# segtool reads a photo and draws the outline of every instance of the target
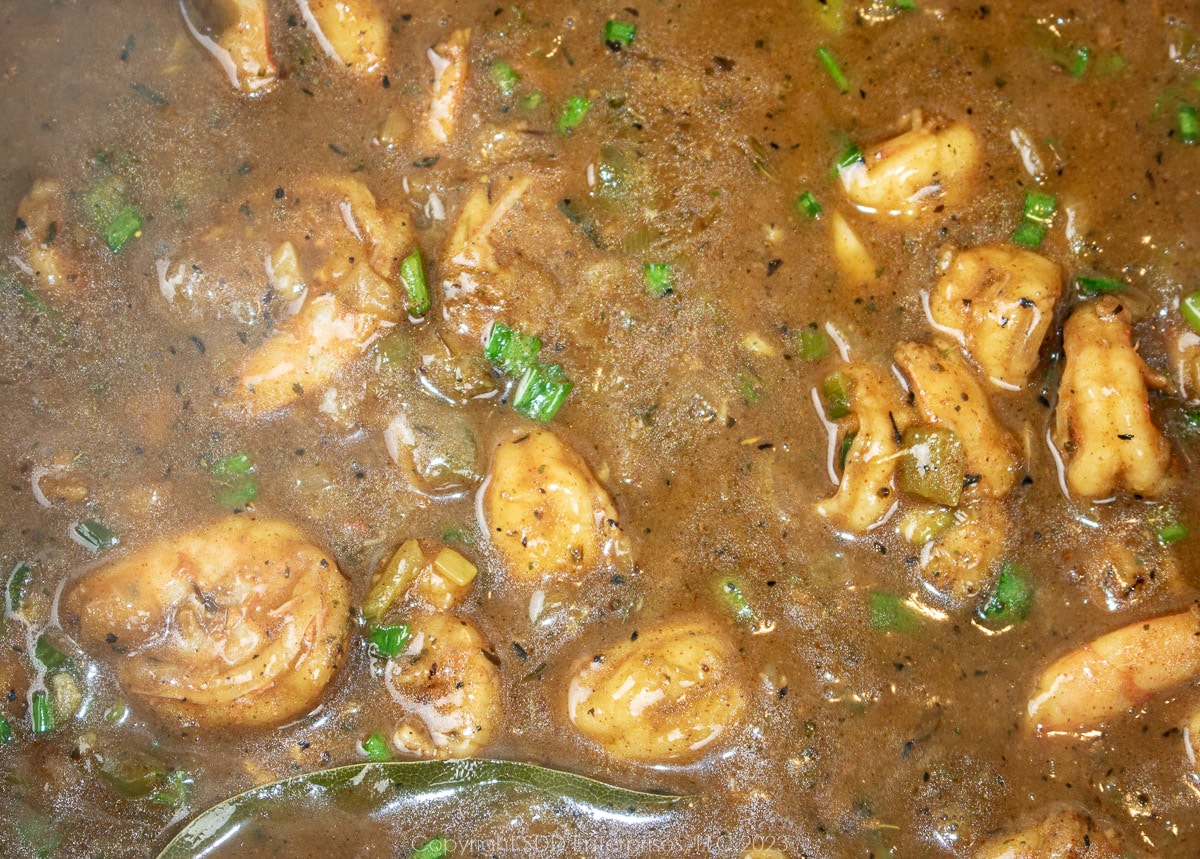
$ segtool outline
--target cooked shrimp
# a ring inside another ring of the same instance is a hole
[[[35,180],[30,190],[18,206],[16,236],[23,250],[21,265],[36,281],[36,288],[44,290],[49,298],[60,300],[66,298],[82,283],[80,272],[67,246],[71,220],[66,217],[66,196],[59,182],[51,177]]]
[[[429,758],[457,758],[471,756],[491,740],[502,720],[500,672],[491,653],[491,646],[471,621],[438,613],[413,622],[411,643],[406,651],[388,662],[385,672],[385,684],[394,701],[404,710],[406,717],[395,732],[393,740],[397,747],[411,754]]]
[[[298,0],[298,4],[307,23],[321,48],[332,60],[343,65],[355,74],[364,75],[378,71],[386,59],[390,27],[386,15],[375,0]]]
[[[485,530],[503,557],[510,575],[521,581],[533,581],[548,577],[579,578],[622,549],[623,542],[618,525],[616,509],[607,491],[597,481],[583,459],[550,431],[537,429],[515,439],[503,441],[494,452],[491,470],[483,491],[482,508]]]
[[[492,188],[476,188],[468,198],[456,222],[454,231],[444,251],[442,270],[444,274],[442,285],[443,314],[451,332],[458,338],[473,344],[482,342],[492,322],[505,306],[509,284],[502,277],[494,256],[493,233],[506,216],[517,206],[532,183],[531,177],[521,177],[510,183],[501,193],[498,189],[493,202]]]
[[[595,656],[589,655],[570,680],[566,701],[568,717],[574,726],[614,757],[645,762],[673,761],[695,757],[736,724],[746,702],[735,668],[736,652],[725,636],[709,621],[678,620],[621,640]]]
[[[468,52],[471,38],[471,29],[460,29],[452,32],[448,38],[433,48],[428,49],[427,56],[434,72],[433,86],[426,128],[428,138],[436,145],[445,145],[453,139],[455,129],[457,106],[464,92],[469,66]]]
[[[942,262],[943,273],[929,300],[929,312],[934,323],[958,333],[971,356],[992,381],[1003,387],[1014,388],[1024,385],[1037,365],[1042,343],[1053,322],[1054,308],[1062,293],[1062,276],[1057,264],[1030,251],[1004,246],[986,246],[946,255]]]
[[[234,87],[248,95],[258,95],[270,89],[277,80],[278,70],[271,53],[266,0],[198,0],[197,4],[216,34],[215,39],[201,32],[184,11],[184,19],[192,35],[219,63]]]
[[[163,540],[91,572],[66,595],[66,609],[78,617],[82,638],[97,650],[113,653],[122,686],[164,716],[205,727],[278,724],[311,710],[339,665],[349,629],[350,588],[330,557],[311,543],[291,524],[240,516],[227,518],[199,530]]]
[[[911,382],[917,408],[925,421],[951,429],[958,435],[966,456],[966,473],[979,476],[975,491],[996,497],[1004,496],[1015,483],[1019,466],[1017,441],[994,413],[987,394],[960,356],[957,348],[907,342],[897,347],[893,358]]]
[[[1188,325],[1173,323],[1166,333],[1166,345],[1173,377],[1180,396],[1190,403],[1200,402],[1200,336]]]
[[[881,368],[855,363],[841,371],[848,383],[851,415],[843,420],[844,430],[855,434],[845,461],[844,471],[836,495],[815,505],[819,514],[854,532],[864,532],[883,518],[895,503],[894,475],[900,451],[900,435],[911,421],[911,411],[895,378]]]
[[[1094,819],[1083,811],[1073,808],[1055,810],[1038,822],[1012,834],[996,836],[982,844],[975,853],[975,859],[1124,859],[1129,855],[1119,831],[1114,827]]]
[[[1200,607],[1131,624],[1102,636],[1060,657],[1043,672],[1028,706],[1029,726],[1038,733],[1088,731],[1098,728],[1110,718],[1139,707],[1156,695],[1194,678],[1200,671]]]
[[[912,114],[912,129],[884,142],[864,153],[864,163],[842,169],[840,175],[849,200],[863,212],[914,217],[939,203],[955,203],[966,199],[971,179],[980,161],[979,143],[975,132],[964,124],[935,120],[923,121],[919,111]]]
[[[1170,445],[1150,419],[1148,386],[1165,387],[1168,382],[1145,364],[1132,342],[1130,311],[1115,297],[1107,296],[1078,306],[1063,328],[1065,363],[1055,415],[1053,440],[1066,462],[1066,482],[1072,493],[1087,498],[1103,498],[1122,488],[1148,497],[1163,492],[1169,485]]]
[[[924,580],[930,589],[951,600],[960,601],[976,597],[984,591],[1003,552],[1010,528],[1009,518],[1002,505],[993,500],[982,498],[954,510],[954,524],[922,547],[920,558],[920,567]]]

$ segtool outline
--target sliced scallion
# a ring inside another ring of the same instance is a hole
[[[502,60],[495,60],[489,67],[489,76],[503,97],[509,97],[513,95],[520,81],[520,75],[506,62]]]
[[[844,434],[838,450],[837,463],[838,470],[844,472],[847,460],[857,434],[855,431],[848,431]]]
[[[1184,523],[1174,522],[1165,525],[1157,529],[1156,534],[1160,543],[1165,546],[1186,539],[1190,533],[1188,528]]]
[[[1183,297],[1180,302],[1180,311],[1193,330],[1200,334],[1200,290],[1196,290]]]
[[[104,523],[94,520],[84,520],[73,525],[71,531],[72,538],[78,543],[95,552],[103,551],[116,546],[119,542],[116,532]]]
[[[834,57],[827,47],[823,45],[818,47],[816,52],[818,57],[840,92],[844,94],[850,92],[850,85],[848,80]]]
[[[400,276],[407,298],[407,311],[410,316],[417,318],[424,316],[431,306],[424,265],[420,249],[416,247],[402,262],[400,268]]]
[[[637,25],[618,20],[609,20],[605,23],[604,34],[604,42],[611,50],[619,50],[632,44],[637,32]]]
[[[904,634],[912,634],[918,632],[922,626],[920,616],[899,597],[890,593],[875,591],[870,594],[868,609],[868,625],[873,629]]]
[[[51,643],[44,635],[40,635],[35,644],[34,655],[37,661],[49,671],[53,672],[66,667],[70,664],[70,658]]]
[[[106,173],[91,186],[82,198],[82,207],[113,253],[118,253],[128,241],[140,232],[142,225],[142,218],[129,199],[124,184],[114,174]]]
[[[851,414],[848,382],[841,372],[837,371],[826,378],[822,384],[822,390],[827,416],[830,420],[837,420]]]
[[[444,859],[448,854],[448,846],[445,837],[441,836],[437,836],[425,842],[415,849],[410,855],[410,859]]]
[[[9,614],[16,614],[20,612],[23,595],[31,574],[31,567],[26,562],[18,562],[14,567],[9,576],[6,589],[6,596],[7,602],[6,609]]]
[[[583,121],[591,107],[591,102],[583,96],[576,94],[569,96],[563,106],[556,124],[556,129],[560,135],[567,135],[574,131]]]
[[[1125,282],[1119,279],[1081,276],[1076,276],[1076,283],[1082,292],[1090,294],[1098,294],[1123,290],[1126,286]]]
[[[536,357],[542,346],[542,341],[534,336],[524,334],[501,322],[495,322],[492,328],[484,352],[485,356],[503,372],[510,375],[519,375],[534,364]]]
[[[374,650],[379,656],[390,659],[402,653],[407,645],[410,635],[410,627],[406,624],[398,624],[383,626],[372,626],[369,630],[369,637]]]
[[[814,361],[824,359],[828,354],[828,339],[823,331],[815,327],[798,331],[795,338],[800,358],[807,361]]]
[[[390,760],[391,756],[387,741],[381,732],[375,732],[361,742],[361,746],[364,754],[371,760],[377,762],[384,762]]]
[[[754,613],[749,604],[739,583],[736,579],[730,578],[721,581],[718,586],[718,594],[737,621],[753,621]]]
[[[1073,48],[1071,52],[1071,59],[1067,70],[1070,75],[1075,78],[1079,78],[1083,76],[1087,68],[1091,54],[1090,48],[1085,45],[1080,45]]]
[[[1177,115],[1180,137],[1185,143],[1194,144],[1200,141],[1200,120],[1195,106],[1188,104],[1181,104],[1177,110]]]
[[[1052,221],[1057,208],[1057,202],[1054,196],[1038,192],[1027,192],[1025,197],[1022,221],[1011,238],[1014,243],[1033,248],[1040,246]]]
[[[3,715],[0,715],[0,744],[6,744],[11,741],[13,737],[13,733],[11,725]]]
[[[835,173],[840,173],[854,166],[865,163],[864,155],[856,144],[850,142],[843,151],[836,162],[835,167]]]
[[[806,190],[797,196],[794,202],[796,210],[800,215],[809,220],[815,220],[823,211],[823,207],[811,190]]]
[[[1025,619],[1031,609],[1034,596],[1034,592],[1029,571],[1020,564],[1006,561],[1003,565],[995,590],[980,612],[984,619],[1003,625]]]
[[[552,420],[574,386],[560,365],[544,365],[539,363],[528,368],[517,384],[512,400],[512,406],[519,413],[528,418],[543,422]]]
[[[30,724],[31,732],[35,734],[44,734],[55,730],[55,721],[52,703],[47,691],[39,691],[32,694],[30,710]]]
[[[647,263],[643,269],[643,278],[647,291],[655,297],[661,297],[672,293],[674,288],[674,275],[671,265],[664,263]]]

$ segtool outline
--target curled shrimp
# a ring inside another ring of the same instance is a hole
[[[378,71],[387,57],[389,29],[388,18],[375,0],[298,0],[298,4],[319,45],[329,58],[357,75],[367,75]]]
[[[1010,389],[1024,385],[1037,365],[1041,346],[1053,322],[1055,306],[1062,294],[1063,282],[1061,271],[1055,263],[1031,251],[1003,246],[984,246],[946,255],[942,262],[943,273],[929,298],[929,310],[933,323],[958,333],[969,353],[994,383]]]
[[[895,378],[882,369],[862,364],[853,364],[841,371],[848,384],[850,416],[843,419],[843,433],[854,433],[845,461],[841,482],[834,496],[818,503],[815,508],[818,514],[855,532],[864,532],[883,518],[895,503],[894,477],[898,458],[901,454],[900,435],[911,421],[911,411]]]
[[[411,643],[407,650],[387,663],[384,680],[389,693],[405,714],[392,739],[398,748],[420,757],[439,758],[469,757],[489,742],[496,732],[502,719],[500,674],[490,644],[470,620],[444,614],[435,614],[414,621]]]
[[[966,199],[971,179],[980,161],[979,143],[975,132],[965,124],[935,120],[923,121],[919,110],[911,116],[912,129],[867,150],[862,163],[841,169],[839,173],[849,200],[863,212],[913,217],[931,209],[938,203],[955,203]]]
[[[234,88],[249,96],[259,95],[273,88],[278,76],[278,69],[271,50],[266,0],[200,0],[196,3],[202,14],[202,20],[212,28],[215,36],[206,34],[193,22],[184,5],[180,6],[186,24],[192,35],[213,57],[223,69]]]
[[[1155,696],[1191,679],[1200,673],[1200,607],[1131,624],[1104,635],[1062,656],[1045,669],[1028,704],[1027,712],[1029,724],[1037,733],[1079,733],[1097,729],[1111,718],[1140,707]]]
[[[546,577],[578,577],[595,568],[623,545],[617,521],[617,512],[607,491],[598,483],[583,458],[548,430],[536,429],[515,439],[505,440],[497,446],[482,497],[482,509],[486,532],[504,559],[509,573],[518,580],[533,581]]]
[[[457,108],[464,92],[469,68],[468,52],[471,39],[471,29],[460,29],[454,31],[442,42],[426,52],[434,73],[433,86],[426,125],[426,136],[432,144],[440,146],[449,143],[453,138],[456,124]]]
[[[62,300],[69,297],[84,284],[70,238],[72,221],[68,216],[65,191],[57,180],[52,178],[42,178],[35,181],[18,206],[16,236],[22,252],[18,264],[52,300]]]
[[[163,716],[204,727],[279,724],[304,713],[314,706],[342,660],[349,628],[349,586],[330,557],[288,523],[239,516],[227,518],[196,531],[168,538],[90,572],[67,594],[65,607],[78,618],[81,636],[94,650],[110,654],[123,687]]]
[[[647,631],[639,631],[635,639],[623,639],[596,655],[589,655],[571,678],[567,692],[567,714],[575,727],[614,757],[645,762],[674,761],[696,757],[736,724],[746,703],[734,666],[737,656],[730,641],[710,622],[699,620],[677,620]]]
[[[1088,498],[1105,498],[1120,488],[1146,496],[1161,494],[1170,484],[1171,447],[1150,418],[1148,386],[1165,387],[1168,382],[1145,364],[1132,342],[1130,312],[1118,298],[1107,296],[1079,305],[1064,326],[1063,345],[1065,360],[1053,430],[1053,442],[1064,455],[1067,485],[1073,494]]]

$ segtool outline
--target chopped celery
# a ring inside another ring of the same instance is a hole
[[[902,491],[950,507],[957,506],[962,492],[965,472],[965,452],[957,433],[944,427],[911,427],[903,433],[904,454],[899,463],[898,484]]]
[[[1025,619],[1031,609],[1034,593],[1028,570],[1019,564],[1005,561],[1003,565],[995,590],[980,611],[984,619],[1002,625]]]
[[[177,809],[190,808],[190,790],[194,780],[188,772],[183,770],[178,770],[165,774],[161,774],[158,783],[151,793],[149,798],[151,802]]]
[[[672,267],[665,263],[647,263],[643,269],[643,278],[647,289],[650,294],[657,297],[661,297],[672,293],[674,289],[674,277]]]
[[[469,585],[477,576],[477,567],[455,549],[444,547],[434,560],[434,567],[437,572],[461,587]]]
[[[851,414],[849,385],[847,380],[841,372],[837,371],[826,378],[822,384],[822,390],[827,416],[830,420],[837,420]]]
[[[870,628],[890,632],[909,634],[917,633],[922,627],[920,616],[899,597],[890,593],[875,591],[870,594],[868,610],[868,623]]]
[[[416,247],[402,262],[400,268],[400,276],[407,298],[407,311],[411,317],[419,318],[425,315],[430,308],[431,304],[426,278],[425,269],[420,249]]]
[[[910,544],[916,546],[922,546],[940,537],[954,525],[956,520],[955,514],[952,510],[942,509],[919,508],[912,511],[905,516],[901,524],[901,533]]]

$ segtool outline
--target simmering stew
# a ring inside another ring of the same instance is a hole
[[[183,0],[175,2],[0,1],[3,251],[0,255],[0,446],[8,495],[0,515],[0,854],[26,857],[359,856],[1103,857],[1200,855],[1200,488],[1200,13],[1189,1],[959,4],[929,0],[773,0],[610,5],[543,0]]]

